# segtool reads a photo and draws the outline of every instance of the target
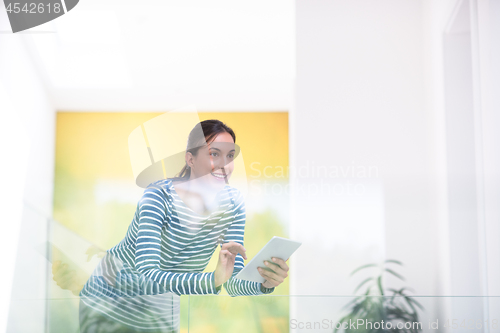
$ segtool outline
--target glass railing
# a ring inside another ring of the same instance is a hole
[[[179,332],[223,332],[346,332],[354,331],[365,332],[453,332],[457,331],[470,332],[500,333],[500,296],[479,297],[473,296],[410,296],[395,294],[393,289],[390,296],[308,295],[281,295],[277,294],[231,297],[224,291],[218,295],[189,295],[181,296],[170,314],[149,305],[157,303],[161,309],[164,298],[152,299],[146,305],[133,298],[136,308],[156,315],[155,319],[172,326]],[[99,259],[97,255],[89,260],[89,242],[52,220],[46,218],[35,209],[27,207],[24,214],[16,260],[7,327],[7,332],[52,333],[80,333],[81,302],[78,296],[81,285],[88,279]],[[54,263],[60,261],[68,265],[64,274],[74,271],[75,275],[54,276]],[[132,320],[141,318],[137,311],[129,314],[123,307],[122,316]],[[108,331],[101,325],[99,332],[114,332],[112,320]]]
[[[500,297],[469,297],[403,296],[361,296],[303,295],[291,296],[267,295],[243,297],[217,296],[194,296],[190,295],[187,317],[183,322],[187,324],[187,332],[346,332],[350,331],[363,332],[418,332],[445,331],[452,332],[460,330],[464,332],[500,332]],[[244,312],[246,320],[233,320],[236,311]]]
[[[484,332],[491,333],[500,332],[500,297],[448,296],[369,296],[365,297],[318,295],[268,295],[232,297],[227,295],[186,295],[180,297],[180,315],[174,324],[176,332],[210,333],[239,332],[390,332]],[[8,332],[79,332],[81,323],[79,319],[79,297],[69,296],[65,298],[53,299],[13,299],[11,306],[25,311],[13,311],[18,317],[10,317]],[[168,332],[168,330],[158,330],[154,332]],[[111,324],[109,332],[114,332]],[[51,311],[44,311],[47,306]],[[105,332],[103,325],[100,332]]]

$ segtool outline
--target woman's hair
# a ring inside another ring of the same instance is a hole
[[[188,137],[186,152],[190,152],[193,156],[197,155],[199,149],[205,145],[211,143],[215,138],[218,135],[225,132],[229,133],[232,137],[236,144],[236,137],[234,131],[228,126],[222,122],[215,119],[206,120],[199,123],[192,129]],[[186,163],[179,173],[174,177],[169,179],[176,180],[185,180],[190,178],[191,169]]]

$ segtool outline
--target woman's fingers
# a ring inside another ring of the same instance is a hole
[[[53,265],[52,266],[52,271],[53,275],[59,270],[61,265],[61,261],[54,261]]]
[[[88,278],[80,272],[80,273],[70,265],[62,262],[59,260],[53,262],[52,269],[53,279],[59,287],[66,290],[70,290],[74,295],[78,296],[85,282]]]
[[[232,253],[228,250],[221,250],[219,256],[222,260],[224,264],[231,263],[234,265],[236,255]]]
[[[68,281],[74,279],[76,275],[76,271],[72,270],[71,271],[67,271],[62,273],[59,277],[60,279]]]
[[[287,271],[284,270],[280,265],[272,263],[266,260],[264,262],[267,267],[272,270],[278,275],[284,278],[286,278],[288,275]],[[288,267],[285,268],[288,269]]]
[[[247,259],[246,253],[246,249],[240,244],[232,241],[222,245],[222,249],[226,249],[235,255],[239,253],[240,253],[245,260]]]
[[[274,286],[276,286],[282,283],[284,279],[280,279],[278,275],[274,273],[268,271],[260,267],[258,267],[259,274],[263,277],[271,284]]]
[[[74,272],[70,272],[62,276],[56,276],[52,279],[61,287],[64,288],[74,283],[76,279],[76,273]]]
[[[221,250],[219,254],[219,258],[227,259],[228,255],[231,255],[229,251],[227,250]]]
[[[268,261],[264,262],[267,268],[271,270],[271,271],[265,269],[261,267],[258,267],[258,272],[259,270],[260,275],[266,279],[268,284],[275,286],[281,284],[288,275],[289,268],[285,260],[278,258],[273,257],[272,262]]]
[[[91,260],[93,256],[97,254],[98,257],[101,258],[105,255],[106,251],[104,251],[98,247],[94,245],[91,245],[86,251],[85,253],[88,255],[87,261],[89,261]]]
[[[226,249],[228,250],[235,255],[239,253],[240,253],[245,260],[247,259],[246,253],[246,249],[240,244],[236,242],[232,241],[222,244],[222,249]]]
[[[84,253],[88,255],[87,262],[89,262],[95,254],[95,247],[91,245],[86,251],[86,252]]]
[[[260,268],[260,271],[268,277],[269,277],[278,282],[281,283],[283,282],[285,277],[280,275],[273,271],[269,271],[262,268]]]
[[[289,271],[289,267],[286,263],[286,261],[280,258],[273,257],[272,260],[275,264],[278,264],[283,271],[287,272]]]
[[[58,278],[67,272],[66,265],[64,264],[59,264],[57,265],[52,267],[52,271],[54,278]]]
[[[69,268],[67,264],[63,264],[59,261],[60,262],[55,262],[52,268],[53,278],[53,279],[56,283],[56,284],[62,288],[66,288],[73,284],[76,278],[76,271]]]
[[[226,282],[231,276],[234,269],[234,266],[236,254],[233,253],[227,249],[222,249],[219,253],[219,258],[216,269],[214,273],[214,277],[216,286],[218,286]]]

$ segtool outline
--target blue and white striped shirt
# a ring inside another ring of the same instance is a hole
[[[174,327],[178,324],[179,310],[179,295],[196,294],[219,294],[221,289],[214,286],[214,272],[203,272],[220,242],[234,241],[243,245],[246,214],[243,198],[239,190],[226,185],[219,195],[219,207],[208,216],[201,216],[185,205],[176,192],[171,179],[162,179],[149,185],[138,203],[135,215],[123,240],[115,246],[108,250],[80,293],[81,299],[86,305],[120,322],[134,327],[151,328]],[[245,266],[241,255],[237,253],[232,277],[223,285],[230,296],[255,295],[273,292],[274,288],[265,288],[259,283],[233,278]]]

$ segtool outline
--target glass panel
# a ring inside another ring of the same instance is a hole
[[[269,296],[265,295],[240,297],[220,296],[190,296],[189,303],[189,332],[333,332],[336,328],[340,331],[371,332],[381,332],[385,329],[401,332],[441,331],[494,332],[500,329],[500,313],[492,317],[480,315],[486,307],[500,306],[500,297],[474,297],[388,296],[316,296],[312,295],[292,296]],[[235,312],[245,312],[245,320],[233,320]],[[288,302],[295,304],[289,313],[282,307]],[[445,303],[453,310],[449,313],[443,313],[442,307]],[[480,311],[471,312],[475,309],[480,309]],[[357,306],[357,312],[352,310]]]
[[[312,295],[294,296],[247,296],[237,297],[223,296],[191,295],[181,297],[181,320],[178,332],[202,333],[249,332],[332,332],[337,328],[341,332],[378,332],[382,329],[392,329],[399,332],[445,331],[452,332],[497,332],[500,328],[500,314],[495,314],[490,317],[467,314],[468,310],[500,306],[500,297],[437,297],[411,296],[406,299],[401,296],[369,296],[360,300],[366,301],[359,308],[358,315],[352,315],[353,307],[348,305],[357,300],[353,296],[316,296]],[[52,299],[22,299],[13,300],[13,307],[34,309],[43,307],[46,302],[52,309],[58,309],[58,316],[67,318],[49,327],[47,332],[79,332],[77,307],[66,307],[67,304],[79,304],[79,298],[75,297],[70,300]],[[26,330],[30,325],[29,320],[25,320],[25,326],[11,326],[10,332],[29,332],[42,331],[43,326],[39,327],[33,326],[33,330]],[[448,304],[453,310],[449,313],[443,313],[440,308],[441,304]],[[299,306],[289,312],[282,304],[293,303]],[[244,316],[237,316],[235,312],[241,312]],[[108,329],[107,333],[116,332]]]

